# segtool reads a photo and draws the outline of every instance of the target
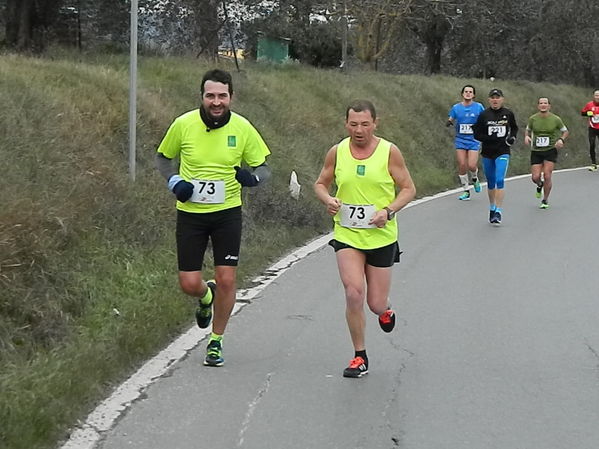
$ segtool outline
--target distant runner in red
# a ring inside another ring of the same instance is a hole
[[[581,115],[588,117],[589,121],[588,135],[590,156],[591,160],[591,166],[589,167],[589,171],[597,171],[598,167],[596,158],[595,143],[596,138],[599,138],[599,89],[594,91],[593,100],[586,104],[581,111]]]

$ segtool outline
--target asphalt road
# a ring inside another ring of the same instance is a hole
[[[402,262],[395,266],[391,298],[400,320],[391,335],[381,332],[373,314],[368,315],[367,340],[371,372],[362,379],[345,379],[341,374],[353,354],[344,318],[344,299],[332,249],[327,246],[298,262],[232,318],[224,342],[225,367],[211,368],[202,366],[206,341],[201,341],[188,356],[148,388],[98,444],[100,449],[238,449],[572,449],[597,449],[599,445],[599,174],[581,170],[555,174],[550,210],[540,210],[529,178],[507,182],[503,226],[489,225],[486,188],[469,202],[459,202],[454,194],[411,207],[400,213]]]

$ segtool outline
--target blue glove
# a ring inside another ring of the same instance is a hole
[[[506,143],[508,146],[512,146],[515,143],[516,139],[514,136],[508,136],[506,139]]]
[[[186,202],[192,197],[194,185],[191,183],[184,180],[180,175],[174,175],[169,178],[168,185],[170,191],[174,193],[178,201],[182,202]]]
[[[258,185],[260,179],[256,175],[245,169],[241,169],[239,166],[235,166],[234,168],[236,172],[235,178],[242,186],[251,187]]]

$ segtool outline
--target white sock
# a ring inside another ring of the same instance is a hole
[[[478,179],[478,169],[474,171],[470,171],[470,177],[473,182],[476,182]]]
[[[468,174],[463,174],[465,175],[459,175],[459,179],[462,186],[464,190],[468,190],[469,183],[468,178]]]

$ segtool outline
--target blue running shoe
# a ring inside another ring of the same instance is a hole
[[[471,199],[470,197],[470,193],[469,191],[465,191],[465,192],[457,198],[462,201],[467,201]]]
[[[481,189],[481,185],[478,179],[473,183],[474,190],[476,193],[480,193],[482,188]]]

